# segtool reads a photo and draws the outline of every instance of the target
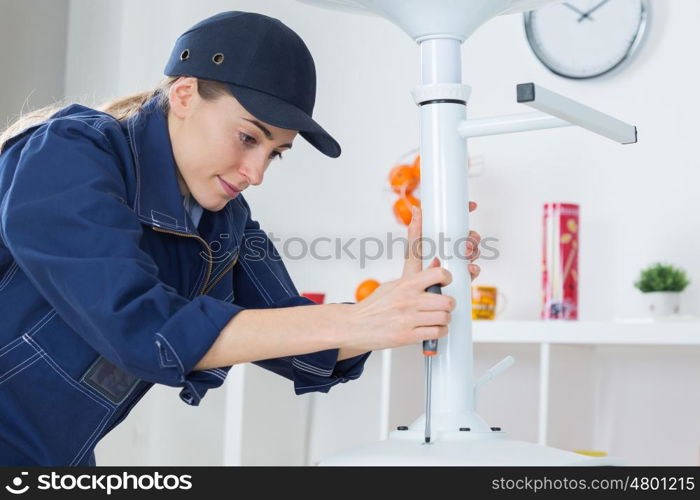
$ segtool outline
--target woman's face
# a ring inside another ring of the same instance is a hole
[[[184,77],[173,84],[169,95],[170,109],[168,113],[168,127],[174,156],[178,169],[178,180],[182,194],[189,192],[204,209],[218,211],[224,208],[228,202],[249,186],[261,184],[265,172],[271,161],[281,156],[282,152],[290,148],[298,131],[279,128],[260,121],[246,111],[236,99],[228,94],[214,101],[205,101],[198,95],[196,78]]]

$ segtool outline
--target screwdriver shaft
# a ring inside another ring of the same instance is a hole
[[[426,392],[425,443],[430,443],[431,437],[431,424],[430,420],[431,414],[431,394],[432,364],[431,357],[437,354],[438,344],[438,339],[423,340],[423,353],[426,359]],[[440,285],[435,284],[430,286],[426,289],[426,292],[440,294],[442,293]]]
[[[432,364],[431,362],[432,356],[425,356],[426,362],[426,372],[427,376],[426,383],[426,405],[425,438],[425,442],[429,444],[431,437],[431,424],[430,420],[431,412],[431,380]]]

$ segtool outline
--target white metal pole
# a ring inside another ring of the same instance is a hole
[[[435,38],[425,40],[420,43],[421,57],[421,72],[422,76],[421,81],[423,85],[450,83],[462,83],[461,66],[461,41],[449,38]]]
[[[223,438],[223,466],[238,466],[242,465],[243,452],[242,448],[244,415],[245,377],[246,371],[251,369],[244,364],[237,364],[231,367],[229,374],[231,379],[225,385],[225,416]]]
[[[538,444],[545,446],[547,442],[548,416],[549,400],[548,402],[549,392],[550,348],[550,343],[544,342],[540,344],[539,375],[539,403],[538,426]]]
[[[316,393],[312,392],[307,395],[307,410],[306,408],[307,415],[304,432],[304,465],[306,466],[311,465],[311,450],[312,434],[314,429],[315,417],[315,403]]]
[[[391,387],[391,374],[392,368],[391,364],[393,351],[392,349],[383,349],[381,359],[382,364],[381,369],[380,402],[379,435],[380,441],[388,438],[389,430],[389,417],[390,409]]]
[[[466,104],[450,97],[450,92],[441,92],[440,89],[459,88],[453,84],[461,84],[461,41],[447,38],[423,40],[420,44],[423,95],[430,94],[430,88],[435,89],[435,99],[428,99],[420,103],[421,201],[423,216],[423,253],[426,264],[436,255],[452,274],[453,282],[443,289],[443,293],[453,296],[457,302],[447,336],[439,340],[438,355],[433,358],[431,420],[434,437],[439,438],[439,431],[456,431],[461,427],[476,425],[467,416],[474,412],[473,385],[473,347],[472,343],[470,278],[467,262],[464,257],[469,230],[467,152],[466,141],[458,133],[459,125],[466,119]]]
[[[572,124],[562,119],[547,114],[542,112],[532,112],[519,114],[467,120],[460,124],[459,131],[461,137],[468,138],[527,131],[571,126]]]

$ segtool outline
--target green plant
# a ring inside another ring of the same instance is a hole
[[[690,282],[684,270],[670,265],[657,262],[642,270],[639,279],[635,283],[635,287],[644,293],[651,292],[668,291],[679,292],[683,290]]]

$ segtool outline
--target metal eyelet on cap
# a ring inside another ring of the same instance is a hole
[[[185,60],[189,59],[190,55],[190,50],[188,49],[184,49],[186,50],[183,50],[180,56],[180,60],[184,61]]]
[[[220,65],[224,60],[224,54],[222,53],[216,53],[212,58],[212,62],[215,64]]]

